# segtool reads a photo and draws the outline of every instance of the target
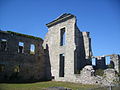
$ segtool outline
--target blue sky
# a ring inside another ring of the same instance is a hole
[[[59,16],[64,13],[71,13],[77,16],[77,24],[80,30],[82,31],[86,31],[90,32],[90,35],[92,39],[92,48],[94,56],[96,56],[116,53],[120,54],[120,0],[0,0],[0,29],[3,30],[8,30],[17,32],[27,34],[44,38],[44,37],[48,30],[46,26],[45,25]]]

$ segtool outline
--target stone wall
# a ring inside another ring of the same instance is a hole
[[[59,81],[72,82],[86,84],[106,85],[113,85],[114,83],[114,81],[119,81],[116,73],[115,73],[118,68],[118,59],[115,57],[111,57],[116,66],[115,69],[111,70],[111,69],[106,70],[103,72],[103,76],[95,75],[95,71],[96,72],[93,68],[91,64],[91,58],[95,56],[92,55],[91,43],[91,39],[89,35],[89,32],[81,32],[77,26],[76,23],[76,18],[74,15],[65,13],[53,21],[47,24],[46,24],[48,28],[48,33],[47,33],[44,41],[43,44],[44,49],[48,48],[49,54],[50,63],[51,67],[51,74],[55,81]],[[96,69],[103,69],[103,70],[107,68],[107,66],[105,62],[105,57],[97,57],[96,60]],[[110,72],[112,76],[113,75],[114,78],[113,79],[108,73]],[[107,79],[112,78],[112,80],[110,81]],[[63,44],[63,40],[65,41]],[[65,33],[65,38],[64,36]]]
[[[69,19],[70,20],[65,19],[65,22],[60,23],[56,24],[55,25],[50,27],[48,26],[49,27],[48,30],[49,30],[46,36],[43,44],[43,45],[45,49],[47,44],[48,45],[49,51],[50,60],[51,66],[51,72],[53,77],[54,75],[55,79],[55,80],[59,80],[65,77],[70,77],[74,75],[74,51],[76,48],[74,41],[75,39],[74,35],[75,31],[74,27],[75,23],[75,17],[71,16],[73,17]],[[60,54],[64,54],[65,55],[64,68],[64,77],[60,77],[59,74],[60,66],[59,68],[60,64]],[[65,45],[62,45],[61,47],[60,42],[60,38],[61,40],[60,36],[61,30],[62,29],[65,28],[66,40]]]
[[[89,34],[91,33],[88,32],[82,32],[84,44],[85,52],[85,59],[89,59],[87,60],[91,59],[92,55],[91,43],[91,39]]]
[[[95,64],[96,62],[95,69],[103,69],[112,68],[116,70],[116,72],[118,72],[119,74],[120,70],[120,55],[118,54],[113,54],[109,55],[97,56],[93,56],[94,59],[95,57]],[[109,62],[110,60],[110,64],[107,65],[106,62],[108,60],[107,57],[111,57],[110,58]]]
[[[115,69],[106,69],[105,71],[104,69],[104,74],[102,82],[102,84],[108,86],[112,86],[116,84],[117,84],[117,83],[119,80],[119,78],[117,74]]]
[[[110,60],[111,58],[111,64],[113,64],[113,68],[119,73],[120,73],[120,55],[116,54],[112,54],[114,55],[111,55]]]
[[[88,33],[87,32],[84,34],[79,30],[76,24],[76,17],[74,15],[70,14],[64,14],[60,16],[60,17],[53,21],[47,24],[48,30],[48,34],[47,32],[43,45],[45,50],[46,46],[48,46],[49,50],[50,61],[51,65],[51,71],[52,75],[55,79],[57,81],[75,81],[75,74],[80,73],[79,71],[86,65],[88,61],[90,62],[91,61],[87,58],[87,60],[86,61],[86,57],[90,57],[89,58],[91,57],[91,46],[90,39],[89,35],[84,35]],[[65,33],[65,40],[64,45],[61,45],[61,40],[63,40],[63,36],[62,38],[63,33]],[[61,59],[61,55],[63,55],[64,60]],[[62,31],[63,29],[65,30],[64,32]],[[59,74],[62,73],[62,76]]]
[[[96,69],[106,69],[107,67],[106,62],[106,58],[101,56],[97,57],[96,58]]]
[[[95,76],[95,71],[92,66],[88,65],[89,66],[85,66],[82,70],[80,75],[78,79],[77,77],[77,81],[80,83],[87,84],[93,84],[107,86],[111,86],[112,84],[112,86],[116,85],[119,80],[119,78],[115,70],[116,69],[105,69],[103,75],[102,76],[96,75]]]
[[[12,81],[19,82],[30,82],[35,81],[44,80],[46,79],[45,74],[46,76],[46,68],[44,54],[44,49],[42,47],[43,40],[39,38],[31,36],[18,33],[8,31],[0,31],[0,81],[2,82],[9,81],[14,82]],[[30,48],[32,43],[33,46],[31,50]],[[34,50],[34,51],[32,50],[33,48]]]

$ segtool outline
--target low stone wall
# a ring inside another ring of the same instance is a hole
[[[56,81],[60,81],[71,82],[85,84],[92,84],[97,85],[108,86],[112,86],[116,85],[119,80],[119,78],[116,73],[115,69],[108,69],[104,70],[104,72],[103,76],[101,76],[95,75],[95,71],[92,66],[88,65],[89,66],[86,66],[82,69],[80,74],[69,75],[71,76],[69,77],[67,77],[56,79]]]

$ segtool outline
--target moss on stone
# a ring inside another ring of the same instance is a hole
[[[8,33],[17,35],[22,36],[29,38],[35,39],[42,40],[41,38],[32,36],[30,35],[23,34],[15,32],[9,31],[7,31]]]

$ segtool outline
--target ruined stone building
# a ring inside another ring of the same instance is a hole
[[[120,72],[120,55],[116,54],[114,54],[110,55],[98,56],[96,56],[92,57],[96,59],[95,61],[96,65],[95,68],[98,69],[106,69],[110,67],[110,68],[114,68],[119,74]],[[110,59],[110,63],[108,66],[106,63],[106,58],[109,57]]]
[[[40,38],[27,35],[8,31],[0,31],[0,81],[16,81],[14,80],[23,81],[32,81],[49,80],[51,79],[57,81],[62,81],[79,83],[86,84],[110,85],[113,85],[115,80],[116,81],[120,81],[119,80],[118,74],[120,73],[120,55],[112,54],[114,55],[95,56],[94,57],[92,53],[90,33],[88,32],[81,32],[77,26],[77,21],[75,16],[74,15],[65,13],[60,16],[56,19],[46,25],[48,28],[48,32],[46,35],[44,40],[40,39]],[[110,65],[106,65],[106,57],[107,57],[110,56],[111,61]],[[102,70],[103,74],[102,76],[96,74],[98,69]],[[96,65],[92,66],[92,61],[93,57],[95,59]]]
[[[51,72],[54,79],[55,77],[55,80],[60,80],[66,78],[71,78],[75,75],[74,74],[80,73],[78,72],[86,65],[91,63],[90,59],[92,55],[91,46],[91,40],[89,36],[89,32],[81,32],[78,28],[76,24],[76,17],[74,15],[68,14],[64,14],[60,16],[60,17],[53,21],[47,24],[48,30],[48,32],[46,36],[43,44],[45,49],[47,45],[49,48],[49,53],[51,65]]]
[[[120,63],[120,59],[119,55],[111,55],[111,61],[113,61],[115,65],[113,68],[114,69],[107,69],[106,61],[105,57],[100,57],[102,56],[96,57],[94,57],[92,54],[91,43],[91,39],[89,35],[89,32],[81,32],[77,26],[77,21],[75,16],[71,14],[67,14],[65,13],[56,19],[46,25],[48,28],[48,32],[45,37],[43,45],[44,48],[48,48],[50,61],[52,78],[56,81],[64,81],[80,83],[87,84],[96,84],[107,85],[111,85],[112,82],[118,80],[118,79],[116,76],[116,70],[118,74],[119,73]],[[103,76],[99,76],[94,73],[98,70],[101,69],[103,70],[101,71],[106,70],[102,73],[104,74]],[[96,65],[94,69],[91,62],[92,58],[94,58],[96,59]]]
[[[44,49],[42,47],[43,40],[40,38],[35,37],[18,33],[13,32],[9,31],[0,31],[0,81],[22,81],[27,82],[41,80],[45,80],[46,70],[46,66],[44,56]]]

